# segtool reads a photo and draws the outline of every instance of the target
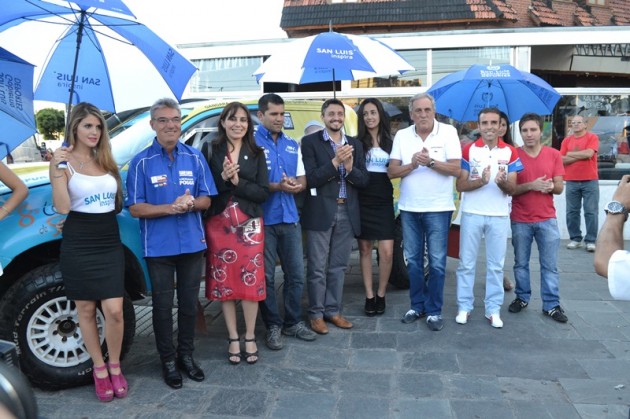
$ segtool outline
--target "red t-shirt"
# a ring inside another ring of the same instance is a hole
[[[532,157],[525,152],[523,148],[518,148],[517,151],[520,159],[525,169],[517,173],[517,184],[521,184],[530,182],[542,176],[546,176],[547,179],[552,179],[556,176],[564,176],[565,170],[562,161],[562,156],[557,150],[547,146],[543,146],[538,156]],[[510,216],[513,221],[528,223],[545,221],[552,218],[556,218],[556,213],[553,201],[553,194],[536,191],[528,191],[528,192],[518,195],[512,197],[512,207]]]
[[[565,166],[565,181],[586,181],[598,179],[597,155],[599,144],[599,140],[597,135],[587,131],[585,135],[577,138],[572,135],[564,139],[561,145],[560,153],[563,157],[570,151],[581,151],[587,149],[591,149],[595,151],[592,157],[586,160],[579,160]]]

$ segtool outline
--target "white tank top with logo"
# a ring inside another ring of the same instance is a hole
[[[68,166],[72,175],[68,184],[68,188],[71,204],[71,210],[84,213],[105,213],[114,211],[115,207],[115,200],[117,189],[117,183],[114,177],[110,174],[95,176],[89,176],[76,172],[69,164]]]

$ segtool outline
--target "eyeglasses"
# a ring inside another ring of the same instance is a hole
[[[177,117],[169,118],[161,117],[159,118],[153,118],[154,121],[161,125],[166,125],[170,122],[172,122],[174,124],[180,124],[181,122],[181,117]]]

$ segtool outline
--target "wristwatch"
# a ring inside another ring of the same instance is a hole
[[[627,221],[629,212],[627,208],[624,207],[622,203],[612,200],[614,201],[611,201],[605,206],[604,211],[608,214],[623,214],[625,217],[624,221]]]
[[[429,168],[434,168],[435,164],[435,160],[433,159],[431,159],[428,165]]]

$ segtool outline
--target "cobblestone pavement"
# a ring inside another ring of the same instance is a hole
[[[131,351],[122,364],[130,386],[128,398],[107,403],[98,402],[90,386],[55,392],[35,390],[40,416],[44,418],[324,418],[584,418],[627,418],[630,401],[630,303],[611,300],[605,281],[594,273],[592,263],[593,255],[581,249],[570,251],[563,240],[560,253],[561,302],[570,321],[562,325],[541,314],[538,263],[532,263],[533,297],[528,307],[519,314],[508,313],[507,307],[515,295],[507,291],[501,314],[506,326],[494,330],[484,317],[483,303],[485,263],[478,263],[475,309],[467,325],[456,325],[455,280],[456,259],[448,258],[444,312],[445,325],[442,331],[430,332],[423,320],[407,325],[399,321],[409,307],[408,292],[389,288],[387,296],[387,311],[383,316],[367,318],[363,314],[364,295],[358,262],[358,252],[354,251],[346,280],[343,312],[356,325],[349,332],[330,326],[330,333],[310,343],[286,337],[283,351],[269,351],[264,344],[264,326],[258,325],[260,360],[256,365],[228,365],[225,327],[217,303],[206,307],[207,334],[197,336],[195,357],[208,375],[204,382],[198,383],[185,378],[183,390],[172,390],[163,383],[159,361],[152,336],[139,332]],[[512,247],[508,244],[506,269],[512,279]],[[531,260],[538,260],[535,249]]]

